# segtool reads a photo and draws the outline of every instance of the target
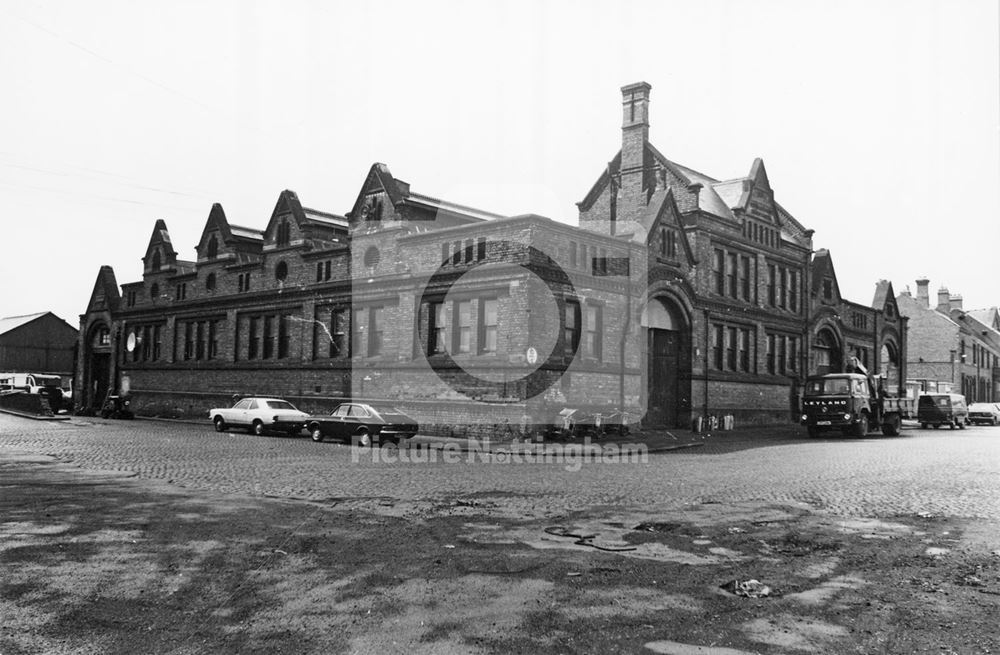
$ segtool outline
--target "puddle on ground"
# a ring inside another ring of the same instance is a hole
[[[847,590],[854,590],[859,589],[866,584],[866,581],[860,578],[848,575],[843,575],[831,579],[814,588],[800,592],[785,594],[784,598],[808,605],[821,605],[827,603],[840,592]]]
[[[756,655],[751,652],[732,648],[717,646],[702,646],[670,641],[657,641],[644,644],[646,649],[654,653],[665,655]]]

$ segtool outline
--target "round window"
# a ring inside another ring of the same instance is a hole
[[[364,258],[364,265],[367,267],[373,267],[377,266],[380,260],[380,253],[377,247],[371,246],[365,251]]]
[[[206,279],[205,285],[208,290],[214,291],[216,287],[216,273],[210,273]]]
[[[275,271],[275,276],[278,281],[283,281],[287,278],[288,272],[288,267],[286,263],[282,261],[277,264]]]

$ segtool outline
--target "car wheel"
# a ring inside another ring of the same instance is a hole
[[[252,431],[254,435],[260,436],[264,436],[264,426],[261,420],[254,420],[252,424]]]
[[[863,437],[867,435],[869,431],[869,421],[867,413],[862,412],[856,425],[853,432],[855,437]]]
[[[370,433],[366,430],[360,430],[357,435],[357,442],[359,446],[366,447],[370,447],[372,442]]]
[[[888,436],[897,436],[900,434],[901,426],[901,418],[896,414],[891,420],[883,423],[881,427],[883,435]]]
[[[221,416],[217,416],[214,420],[214,426],[216,432],[224,432],[227,430],[227,426],[224,420]]]
[[[323,442],[323,434],[319,426],[313,426],[310,430],[310,436],[313,442]]]

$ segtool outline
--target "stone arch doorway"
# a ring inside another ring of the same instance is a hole
[[[895,390],[899,388],[900,380],[900,366],[899,349],[893,340],[888,340],[883,343],[879,357],[879,374],[886,376],[886,388],[890,390]]]
[[[843,371],[843,351],[839,338],[830,328],[824,327],[817,332],[813,345],[813,352],[816,369],[816,373],[820,375],[831,373],[838,373]]]
[[[668,297],[657,297],[650,300],[643,309],[640,319],[646,341],[647,363],[644,388],[645,408],[644,424],[648,426],[680,427],[689,424],[691,407],[691,327],[681,306]]]
[[[111,363],[112,352],[110,327],[103,322],[99,322],[90,327],[87,339],[87,353],[85,363],[84,383],[82,387],[83,395],[81,402],[81,407],[98,407],[102,405],[111,387]]]

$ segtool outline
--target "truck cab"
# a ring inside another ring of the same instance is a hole
[[[816,436],[827,431],[838,430],[847,435],[864,436],[876,426],[880,426],[883,433],[888,436],[898,435],[901,427],[901,417],[898,406],[892,406],[890,401],[866,372],[851,372],[808,377],[805,385],[800,422],[806,426],[810,436]]]

